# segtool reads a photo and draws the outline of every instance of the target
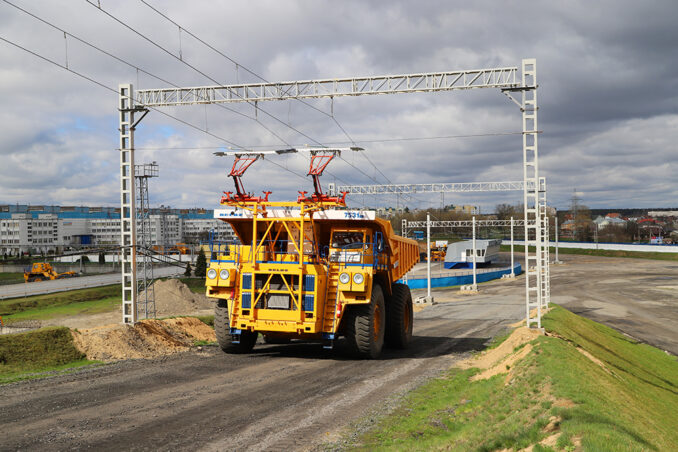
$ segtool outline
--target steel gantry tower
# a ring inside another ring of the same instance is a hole
[[[138,183],[137,190],[137,208],[136,212],[137,226],[139,230],[137,233],[137,240],[138,246],[141,250],[141,259],[139,263],[141,266],[141,277],[137,283],[138,294],[137,313],[136,319],[147,318],[155,318],[156,313],[155,308],[155,302],[153,284],[154,279],[152,257],[150,254],[151,242],[151,232],[149,215],[150,211],[150,207],[148,187],[148,182],[149,178],[158,177],[159,171],[156,162],[149,164],[135,165],[135,178]]]
[[[170,107],[184,105],[227,103],[250,103],[256,106],[256,102],[314,98],[333,98],[346,96],[375,95],[450,91],[489,88],[500,89],[519,106],[523,114],[523,179],[525,234],[529,238],[525,245],[526,272],[526,304],[528,325],[541,325],[541,308],[548,299],[548,262],[543,240],[544,233],[545,193],[542,193],[539,176],[537,141],[537,109],[536,59],[523,59],[522,64],[522,78],[518,81],[518,67],[512,67],[395,75],[325,79],[284,82],[272,82],[179,88],[146,89],[134,92],[131,84],[119,85],[121,173],[121,207],[123,258],[123,322],[135,322],[136,297],[135,226],[134,203],[134,180],[132,176],[134,153],[134,114],[141,111],[145,115],[149,108]],[[536,317],[530,317],[530,311],[536,307]],[[535,246],[535,251],[530,251],[529,246]]]

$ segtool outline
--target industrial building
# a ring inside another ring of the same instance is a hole
[[[15,205],[0,205],[0,254],[16,255],[27,252],[36,253],[60,252],[85,246],[117,246],[120,242],[120,208],[104,207],[50,206]],[[150,209],[148,216],[151,245],[171,246],[179,242],[193,243],[206,239],[212,229],[222,241],[235,238],[231,229],[226,223],[213,219],[213,210],[203,209],[173,209],[164,208]]]

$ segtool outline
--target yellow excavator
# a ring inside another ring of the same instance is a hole
[[[49,263],[33,263],[31,268],[27,268],[24,272],[24,276],[25,282],[37,282],[45,280],[52,280],[79,276],[76,272],[72,271],[57,273]]]

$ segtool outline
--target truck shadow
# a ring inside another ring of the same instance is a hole
[[[410,346],[406,350],[394,349],[385,347],[377,360],[422,359],[457,355],[485,350],[491,338],[489,337],[459,337],[413,336]],[[318,342],[304,341],[294,341],[288,344],[257,344],[249,356],[253,358],[275,357],[280,358],[294,358],[318,360],[356,361],[361,359],[353,357],[343,338],[335,342],[334,350],[322,349],[322,345]]]

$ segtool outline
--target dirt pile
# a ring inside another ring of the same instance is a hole
[[[192,292],[185,284],[175,279],[156,281],[153,285],[155,300],[156,316],[159,317],[175,315],[182,315],[193,314],[199,311],[208,310],[212,310],[214,306],[213,302],[205,295]]]
[[[188,350],[197,341],[207,341],[212,342],[216,340],[215,334],[213,329],[196,318],[185,317],[162,320],[144,320],[133,326],[125,325],[113,325],[72,332],[75,345],[81,351],[86,354],[87,358],[93,360],[111,361],[115,360],[141,358],[151,358]]]
[[[533,329],[529,329],[523,326],[515,329],[508,338],[497,347],[486,351],[476,356],[458,363],[457,366],[465,369],[470,368],[478,368],[484,371],[473,376],[472,381],[476,380],[487,379],[495,375],[503,373],[508,373],[515,364],[529,354],[532,349],[530,342],[543,334],[539,330]]]

